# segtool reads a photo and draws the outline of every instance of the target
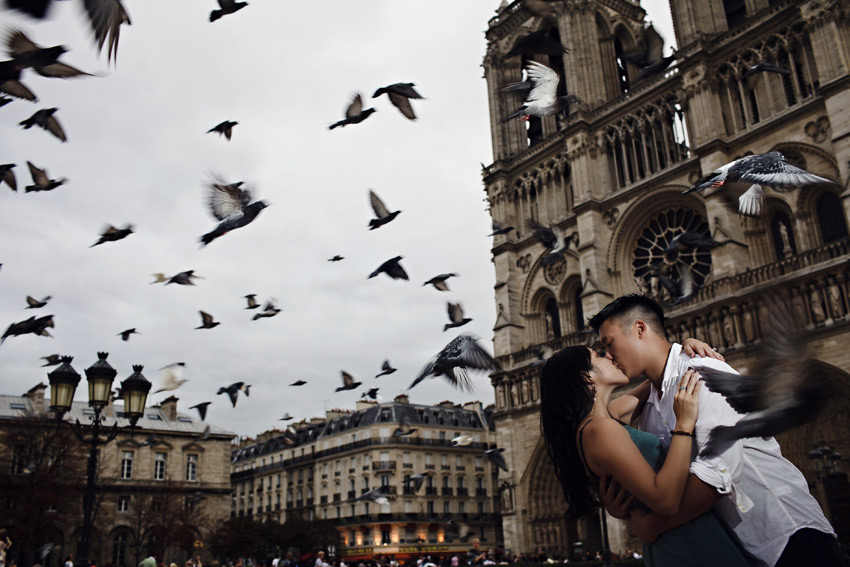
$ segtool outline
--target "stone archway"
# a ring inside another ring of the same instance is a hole
[[[534,551],[539,549],[549,557],[574,558],[574,549],[601,549],[601,531],[597,515],[588,518],[568,519],[566,515],[568,508],[560,485],[546,451],[542,438],[540,438],[533,454],[524,483],[528,490],[527,500],[529,509],[528,524],[529,551]]]

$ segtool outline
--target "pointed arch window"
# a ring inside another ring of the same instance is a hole
[[[614,37],[615,60],[616,64],[618,85],[621,93],[625,93],[629,91],[630,85],[628,70],[625,59],[623,57],[624,50],[621,39],[618,37]]]
[[[848,229],[844,213],[844,209],[839,198],[835,193],[827,192],[818,199],[816,207],[816,212],[823,243],[826,244],[848,237]]]
[[[574,306],[575,310],[576,322],[575,326],[576,330],[583,330],[586,324],[583,313],[582,298],[581,299],[582,290],[580,286],[579,288],[575,290],[573,298]]]

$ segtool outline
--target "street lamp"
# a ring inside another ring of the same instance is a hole
[[[108,353],[99,352],[97,361],[85,371],[88,384],[89,405],[95,410],[90,417],[91,425],[82,425],[78,419],[71,426],[77,438],[90,447],[87,465],[87,480],[83,500],[83,525],[76,563],[77,567],[86,567],[90,565],[89,557],[98,455],[100,446],[108,443],[114,439],[120,431],[116,422],[105,432],[100,431],[105,422],[105,417],[101,415],[103,408],[108,404],[113,382],[117,372],[106,360]],[[81,377],[71,366],[72,357],[66,356],[60,359],[62,364],[47,375],[51,388],[50,409],[55,412],[59,421],[71,407],[74,394]],[[141,375],[142,365],[135,365],[133,374],[121,383],[125,404],[125,415],[130,422],[129,428],[132,430],[143,413],[147,395],[152,385]]]
[[[826,502],[827,515],[831,518],[832,500],[834,496],[833,491],[836,482],[843,474],[842,469],[842,455],[831,447],[826,445],[824,441],[820,441],[818,446],[814,446],[807,456],[812,463],[817,479],[822,485]]]

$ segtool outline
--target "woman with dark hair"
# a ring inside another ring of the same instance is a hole
[[[547,450],[569,507],[569,516],[576,518],[595,511],[600,506],[595,494],[600,488],[600,479],[617,481],[629,495],[623,505],[647,507],[661,514],[669,515],[677,512],[688,476],[701,381],[695,372],[690,371],[683,376],[673,400],[677,421],[668,452],[664,456],[657,436],[626,426],[632,414],[639,411],[643,396],[623,396],[612,402],[610,398],[615,389],[628,384],[629,380],[612,361],[583,346],[566,347],[553,355],[545,364],[540,381],[541,403],[541,428]],[[649,567],[704,566],[742,567],[749,564],[714,515],[710,512],[662,535],[653,543],[644,545],[644,561]],[[706,344],[688,339],[686,343],[696,352],[711,352]]]

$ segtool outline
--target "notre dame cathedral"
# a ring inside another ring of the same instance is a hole
[[[494,162],[482,171],[492,219],[516,230],[494,237],[492,257],[495,267],[495,351],[501,369],[492,375],[499,445],[505,448],[510,472],[499,474],[505,544],[513,553],[541,551],[566,556],[602,548],[600,516],[566,521],[564,500],[539,434],[539,394],[536,346],[558,348],[586,341],[585,320],[615,297],[638,290],[654,295],[666,306],[673,302],[658,282],[656,265],[664,265],[663,249],[672,237],[687,230],[708,234],[721,245],[708,252],[692,252],[687,261],[700,289],[693,300],[667,309],[669,338],[699,337],[717,348],[741,373],[756,368],[766,290],[780,290],[805,337],[809,369],[833,383],[836,394],[816,421],[778,437],[784,454],[801,469],[844,542],[850,535],[850,494],[840,455],[850,455],[850,190],[850,0],[674,0],[670,5],[678,48],[674,63],[663,72],[644,78],[626,56],[645,39],[646,15],[637,0],[564,0],[545,2],[505,1],[487,28],[488,48],[483,64],[488,90]],[[682,195],[699,177],[740,156],[780,150],[790,163],[837,182],[833,185],[766,191],[764,213],[758,218],[741,217],[729,207],[722,188]],[[522,96],[502,88],[521,79],[528,60],[540,61],[560,74],[559,94],[575,94],[581,101],[566,112],[540,119],[501,121],[521,106]],[[557,227],[572,238],[568,247],[555,262],[540,262],[548,252],[528,228],[529,220]],[[520,39],[535,31],[562,43],[568,52],[508,55]],[[616,551],[637,546],[624,523],[608,518],[609,546]],[[750,66],[767,61],[789,72],[743,77]]]

